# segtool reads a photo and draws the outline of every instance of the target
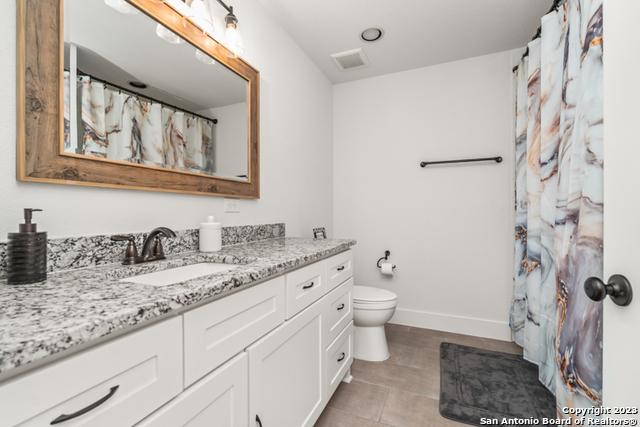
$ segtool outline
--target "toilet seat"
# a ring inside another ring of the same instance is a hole
[[[354,301],[353,304],[354,309],[363,310],[383,310],[396,308],[397,303],[396,299],[391,301],[380,302],[368,303],[363,303]]]
[[[397,295],[389,290],[366,286],[354,286],[353,291],[353,302],[354,308],[365,310],[381,310],[393,308],[397,305]]]

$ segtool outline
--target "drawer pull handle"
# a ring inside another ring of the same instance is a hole
[[[256,419],[255,419],[259,427],[262,427],[262,423],[260,417],[257,415],[256,414]]]
[[[341,304],[337,307],[337,311],[343,310],[345,308],[345,304],[343,304],[345,303]]]
[[[71,414],[63,414],[51,421],[50,425],[53,425],[67,421],[80,416],[91,411],[104,403],[108,400],[115,394],[119,387],[119,385],[111,387],[109,393],[95,402]]]
[[[337,362],[340,362],[344,360],[346,356],[347,355],[343,352],[342,352],[337,360]]]
[[[314,282],[310,282],[310,284],[303,286],[302,289],[304,290],[312,288],[314,286]]]
[[[344,264],[343,266],[338,267],[337,270],[338,271],[343,271],[345,268]]]

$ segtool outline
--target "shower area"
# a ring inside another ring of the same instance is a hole
[[[555,397],[559,416],[563,416],[562,408],[598,406],[602,404],[602,305],[589,299],[582,288],[588,277],[603,277],[603,7],[602,0],[557,0],[551,11],[543,17],[540,28],[514,71],[516,90],[515,144],[516,160],[516,203],[514,297],[510,317],[510,325],[516,343],[522,346],[524,358],[538,366],[539,380]]]

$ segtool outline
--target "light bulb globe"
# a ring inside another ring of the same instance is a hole
[[[138,10],[133,6],[124,0],[104,0],[104,4],[123,14],[139,14]]]
[[[169,43],[174,44],[180,44],[182,41],[180,37],[162,25],[157,23],[156,30],[156,35],[160,38]]]
[[[214,33],[214,27],[213,20],[203,0],[194,0],[190,7],[190,13],[189,17],[196,25],[202,29],[204,33],[210,35]]]
[[[205,64],[210,65],[216,64],[216,61],[211,57],[205,53],[198,49],[195,49],[195,57],[201,62]]]
[[[242,38],[236,26],[228,24],[225,30],[225,44],[228,49],[232,52],[234,56],[239,56],[244,52]]]

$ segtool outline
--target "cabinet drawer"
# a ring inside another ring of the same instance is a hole
[[[214,425],[220,427],[247,427],[248,419],[248,355],[243,352],[196,383],[169,403],[141,422],[138,426],[143,427],[169,427]]]
[[[63,426],[125,426],[134,424],[182,391],[182,318],[177,317],[132,333],[19,377],[0,386],[0,411],[3,425],[36,426],[51,425],[56,418]]]
[[[349,250],[329,258],[325,261],[327,269],[328,283],[328,291],[339,285],[349,278],[353,276],[353,250]]]
[[[285,298],[284,277],[279,277],[208,304],[184,314],[184,355],[185,387],[193,383],[244,349],[250,344],[276,327],[284,321],[285,311]]]
[[[325,382],[326,402],[332,396],[346,373],[349,369],[353,361],[353,323],[351,322],[340,334],[337,338],[326,351],[325,364],[325,373],[326,377]]]
[[[352,300],[353,278],[351,278],[329,293],[325,298],[326,304],[324,322],[325,346],[329,346],[343,330],[353,319],[353,307]]]
[[[286,275],[286,279],[287,319],[289,319],[324,295],[327,291],[325,264],[321,261],[294,271]]]

